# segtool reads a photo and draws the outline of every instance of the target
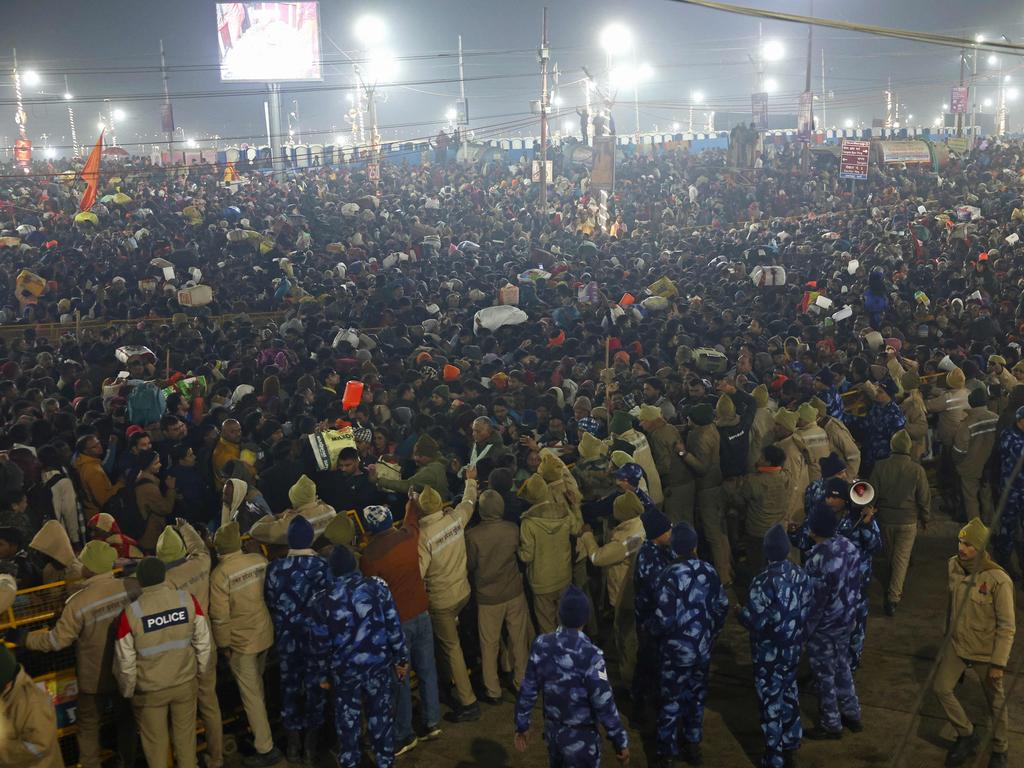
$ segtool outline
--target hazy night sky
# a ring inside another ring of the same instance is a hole
[[[17,2],[17,15],[8,14],[0,35],[0,67],[10,72],[10,48],[16,45],[21,70],[35,69],[43,75],[42,85],[26,97],[60,102],[28,104],[30,135],[40,147],[44,131],[53,145],[70,144],[62,75],[69,74],[81,143],[93,142],[104,97],[129,115],[117,131],[120,145],[156,140],[162,95],[159,60],[159,38],[166,44],[176,122],[187,134],[260,139],[265,134],[260,84],[221,84],[218,74],[214,3],[207,0],[129,3],[107,0],[79,3],[37,0]],[[343,116],[353,75],[344,54],[359,55],[352,28],[356,18],[369,10],[388,21],[391,48],[401,57],[423,57],[401,62],[397,80],[409,86],[389,88],[379,112],[385,140],[435,135],[458,94],[457,66],[454,54],[457,34],[462,34],[472,127],[490,133],[534,135],[536,129],[512,127],[528,117],[528,100],[538,98],[539,80],[535,51],[540,37],[542,0],[523,0],[508,3],[444,0],[416,3],[383,0],[373,4],[321,1],[324,82],[286,86],[285,105],[297,98],[302,133],[319,133],[321,142],[348,128]],[[653,78],[639,89],[643,130],[687,122],[689,93],[700,89],[717,112],[749,112],[749,94],[754,88],[754,68],[747,56],[755,50],[758,20],[699,9],[662,0],[609,1],[548,0],[551,50],[561,74],[561,95],[567,108],[583,102],[582,65],[601,78],[606,60],[596,41],[606,22],[616,20],[630,26],[638,43],[638,61],[652,65]],[[835,93],[827,114],[828,126],[850,119],[867,122],[883,113],[882,91],[888,75],[915,123],[931,124],[959,76],[958,50],[829,30],[815,30],[813,90],[820,91],[822,46],[826,56],[826,89]],[[868,0],[858,3],[818,0],[814,8],[818,16],[956,35],[1005,34],[1013,41],[1024,40],[1024,16],[1015,4],[990,0],[967,3],[937,3],[932,0]],[[766,23],[765,36],[784,41],[788,55],[767,72],[780,83],[771,111],[793,113],[805,74],[806,26]],[[15,137],[12,79],[5,75],[0,93],[0,142]],[[616,116],[620,133],[633,131],[632,91],[620,95]],[[748,4],[802,14],[808,12],[807,1],[752,2]],[[1024,89],[1020,58],[1005,58],[1004,69]],[[980,99],[996,94],[994,76],[981,84]],[[1009,106],[1012,130],[1022,128],[1012,102]],[[982,55],[978,74],[991,69]]]

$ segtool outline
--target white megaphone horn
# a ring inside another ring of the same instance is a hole
[[[875,490],[871,484],[864,480],[858,479],[851,484],[850,495],[851,502],[859,506],[866,506],[872,503],[875,496]]]

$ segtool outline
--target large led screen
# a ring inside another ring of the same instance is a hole
[[[265,82],[315,80],[322,79],[318,2],[237,2],[233,3],[218,3],[216,7],[220,72],[222,81],[260,81]]]

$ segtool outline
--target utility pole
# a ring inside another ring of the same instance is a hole
[[[825,82],[826,73],[825,60],[825,55],[824,44],[821,50],[821,90],[822,112],[822,124],[821,128],[824,130],[827,129],[827,109],[826,105],[827,101],[827,94]]]
[[[965,63],[966,49],[962,48],[960,58],[960,74],[959,85],[962,89],[964,85],[965,73]],[[956,117],[956,131],[958,137],[962,137],[963,131],[963,112],[957,112]]]
[[[540,111],[541,117],[540,134],[540,160],[539,179],[541,187],[540,192],[540,215],[545,218],[547,207],[547,171],[546,173],[548,127],[547,123],[548,95],[547,81],[549,52],[548,45],[548,10],[546,5],[543,10],[542,39],[539,55],[541,70],[541,92]]]
[[[463,59],[462,35],[458,35],[458,64],[459,76],[460,98],[460,108],[457,120],[460,125],[468,126],[468,105],[466,98]]]
[[[14,83],[16,104],[16,109],[15,120],[19,130],[19,138],[23,140],[27,140],[27,115],[24,110],[23,105],[23,97],[21,85],[21,79],[18,67],[16,49],[12,47],[12,53],[13,65],[12,74]]]
[[[813,31],[814,1],[810,0],[810,10],[809,15],[813,21],[808,25],[808,35],[804,99],[806,101],[808,114],[802,115],[802,117],[809,117],[808,131],[812,133],[814,129],[813,120],[812,68],[813,40]],[[801,160],[801,169],[804,176],[809,173],[810,165],[810,145],[811,137],[809,134],[805,140]]]
[[[169,96],[169,85],[163,40],[161,38],[160,43],[161,69],[164,94],[164,113],[162,116],[163,127],[166,133],[168,149],[168,163],[173,165],[173,146],[174,126],[173,113]]]
[[[970,92],[972,104],[971,123],[971,128],[970,132],[971,142],[975,141],[976,133],[977,101],[977,63],[979,52],[975,44],[972,66],[972,74]]]

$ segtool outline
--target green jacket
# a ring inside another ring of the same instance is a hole
[[[561,591],[570,584],[572,577],[572,548],[570,538],[570,521],[565,512],[552,502],[546,501],[530,507],[521,519],[520,530],[519,559],[526,564],[529,584],[534,594],[548,594]]]
[[[919,520],[927,522],[930,515],[930,488],[925,471],[921,465],[912,460],[909,455],[894,453],[890,457],[878,461],[874,466],[869,481],[876,493],[874,503],[877,509],[877,520],[880,525],[913,525]]]
[[[592,501],[600,499],[613,493],[616,489],[615,483],[609,472],[609,460],[607,456],[602,456],[590,459],[582,459],[576,463],[571,472],[576,480],[582,496],[585,501]]]
[[[441,459],[436,459],[419,468],[417,472],[409,478],[396,480],[385,478],[378,478],[377,483],[378,487],[384,490],[402,493],[408,492],[410,486],[430,486],[444,498],[450,498],[450,493],[447,476],[446,463]]]
[[[789,487],[790,483],[789,473],[783,469],[773,470],[759,470],[741,477],[737,492],[745,508],[745,528],[747,535],[762,538],[773,525],[780,522],[785,523],[790,501]]]

